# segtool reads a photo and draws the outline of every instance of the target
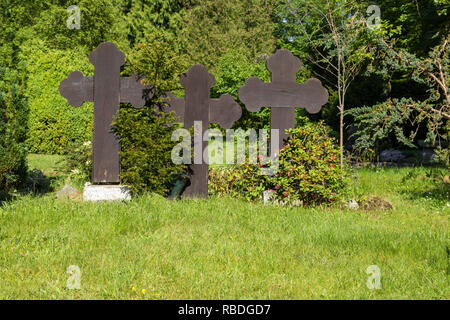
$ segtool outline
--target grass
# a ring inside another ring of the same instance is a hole
[[[94,204],[57,199],[53,192],[40,197],[27,195],[0,206],[0,299],[415,299],[450,299],[449,271],[449,228],[450,200],[447,186],[423,177],[429,176],[427,169],[403,169],[362,169],[355,172],[352,192],[360,196],[377,195],[390,201],[396,209],[390,211],[351,211],[343,209],[305,208],[284,208],[224,198],[170,202],[159,196],[147,194],[136,198],[131,203],[110,203]],[[367,277],[366,270],[369,265],[378,265],[381,270],[381,290],[369,290],[366,285]],[[69,276],[66,271],[70,265],[78,265],[81,271],[81,290],[68,290],[65,284]]]
[[[61,174],[62,167],[64,166],[64,157],[59,155],[49,155],[33,154],[29,154],[27,160],[29,168],[40,170],[47,176],[57,176]]]

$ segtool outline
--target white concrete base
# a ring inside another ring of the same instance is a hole
[[[101,201],[127,201],[131,200],[131,192],[129,186],[117,185],[93,185],[89,183],[86,183],[84,188],[83,197],[84,201],[96,202]]]

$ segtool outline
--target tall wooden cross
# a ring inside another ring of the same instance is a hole
[[[119,183],[120,163],[119,153],[121,148],[117,137],[113,133],[110,128],[114,118],[118,114],[120,103],[129,103],[138,109],[144,106],[146,98],[151,98],[152,93],[145,89],[138,79],[134,76],[130,77],[120,77],[120,68],[125,62],[125,55],[112,43],[105,42],[98,46],[90,55],[89,59],[95,68],[94,77],[84,77],[82,73],[78,71],[71,72],[67,79],[63,80],[59,87],[61,95],[65,97],[71,106],[78,107],[85,102],[94,102],[93,160],[93,166],[92,179],[94,183]]]
[[[210,99],[210,89],[215,85],[215,79],[213,75],[209,73],[203,65],[194,65],[189,71],[181,76],[181,83],[185,89],[185,98],[176,98],[170,93],[167,94],[168,98],[166,101],[169,105],[168,111],[174,111],[181,122],[184,122],[185,130],[194,126],[194,122],[198,121],[202,121],[202,132],[195,132],[201,139],[194,139],[194,159],[202,159],[203,152],[208,146],[208,141],[203,141],[204,133],[208,128],[210,123],[214,122],[226,129],[230,128],[241,116],[242,110],[239,104],[235,102],[231,95],[225,94],[218,99]],[[202,160],[200,165],[197,160],[190,167],[192,171],[191,182],[183,194],[184,197],[197,197],[208,198],[208,164]]]
[[[267,67],[272,75],[272,83],[264,83],[258,78],[252,77],[247,80],[244,86],[240,88],[238,95],[240,100],[245,104],[247,109],[252,112],[258,112],[261,107],[271,106],[271,129],[279,129],[279,146],[281,147],[288,136],[286,130],[295,127],[295,108],[304,108],[310,113],[317,113],[328,100],[328,91],[324,88],[319,80],[314,78],[309,79],[303,84],[296,83],[296,75],[301,67],[301,63],[299,59],[292,54],[289,50],[281,49],[276,52],[267,62]]]

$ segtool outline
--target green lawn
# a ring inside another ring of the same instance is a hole
[[[64,166],[64,157],[57,155],[51,155],[29,154],[27,160],[29,168],[41,170],[45,175],[50,176],[55,176],[60,175],[60,171]]]
[[[378,195],[391,202],[396,209],[389,211],[356,211],[316,208],[284,208],[221,198],[207,200],[171,201],[155,195],[143,195],[128,203],[110,203],[94,204],[57,199],[53,192],[40,197],[26,195],[0,205],[0,299],[336,299],[450,299],[449,234],[450,199],[448,186],[426,178],[427,169],[409,169],[357,170],[353,179],[354,193],[363,196]],[[367,277],[366,270],[372,264],[381,268],[381,290],[369,290],[366,285]],[[70,265],[78,265],[81,271],[81,290],[68,290],[65,284],[69,276],[66,271]],[[409,173],[410,179],[403,180]]]

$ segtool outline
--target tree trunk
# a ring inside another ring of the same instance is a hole
[[[344,167],[344,125],[344,107],[342,104],[339,108],[340,114],[340,148],[341,152],[340,157],[340,166],[342,170]]]

